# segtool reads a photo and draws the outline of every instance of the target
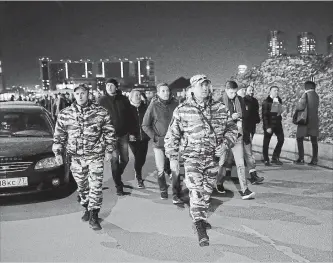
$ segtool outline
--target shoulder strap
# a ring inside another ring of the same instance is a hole
[[[201,110],[200,108],[193,105],[193,107],[195,107],[199,112],[203,118],[208,124],[213,133],[214,133],[216,142],[218,144],[217,134],[216,133],[211,123]],[[210,105],[210,114],[211,112],[211,103]]]

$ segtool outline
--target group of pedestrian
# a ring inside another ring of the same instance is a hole
[[[157,85],[157,93],[148,104],[139,89],[134,88],[127,97],[123,95],[116,80],[111,78],[106,84],[105,93],[93,103],[89,98],[89,88],[83,84],[74,89],[75,102],[58,113],[55,128],[53,150],[59,164],[64,163],[64,155],[69,156],[70,162],[70,169],[77,184],[81,204],[84,208],[83,221],[89,221],[90,226],[95,230],[102,229],[97,217],[102,204],[103,162],[110,164],[117,195],[125,195],[122,175],[129,160],[129,147],[134,155],[134,174],[138,188],[145,188],[142,170],[146,160],[149,141],[152,141],[157,171],[157,178],[161,199],[168,199],[168,188],[166,176],[170,177],[172,184],[172,203],[177,204],[182,203],[180,176],[180,163],[184,164],[185,174],[184,182],[189,191],[191,217],[198,236],[200,246],[210,245],[207,230],[212,227],[207,221],[207,213],[214,187],[220,194],[225,192],[223,185],[225,178],[230,176],[233,162],[235,162],[242,192],[242,199],[252,199],[256,193],[250,191],[245,172],[245,164],[248,168],[250,176],[249,181],[253,184],[263,183],[264,178],[257,175],[255,160],[252,151],[252,139],[255,133],[256,126],[260,121],[258,101],[254,97],[254,87],[239,87],[235,81],[227,81],[225,92],[220,100],[213,100],[211,82],[206,75],[195,75],[190,80],[190,86],[186,91],[186,98],[180,103],[172,96],[168,84],[164,83]],[[273,133],[277,134],[280,138],[271,162],[281,164],[279,158],[283,142],[283,130],[281,124],[282,102],[278,95],[278,88],[273,86],[270,90],[270,96],[264,101],[262,113],[264,130],[264,156],[266,165],[270,165],[266,148]]]
[[[284,142],[284,134],[282,122],[282,113],[283,111],[282,100],[279,96],[279,87],[273,85],[270,89],[270,94],[264,101],[262,105],[263,128],[264,132],[263,147],[263,156],[265,165],[269,167],[272,163],[279,165],[283,164],[279,159]],[[303,122],[295,123],[297,126],[296,136],[299,158],[293,162],[299,165],[304,165],[304,147],[303,142],[305,137],[310,137],[312,145],[312,158],[308,165],[313,166],[318,165],[318,147],[319,125],[319,116],[318,112],[319,104],[319,97],[315,90],[317,85],[311,81],[306,81],[304,84],[305,91],[299,100],[296,106],[296,113],[302,111],[306,111],[306,112]],[[277,138],[277,143],[270,161],[268,154],[269,143],[273,134],[275,134]]]

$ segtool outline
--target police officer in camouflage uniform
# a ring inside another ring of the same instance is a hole
[[[233,146],[238,134],[237,127],[228,116],[227,109],[223,103],[213,101],[211,97],[210,86],[211,81],[204,75],[195,75],[190,79],[191,85],[191,96],[184,102],[175,109],[172,120],[165,138],[165,151],[167,156],[170,160],[170,166],[172,170],[178,172],[179,168],[178,156],[181,148],[181,154],[184,159],[185,177],[185,184],[189,190],[190,204],[190,213],[198,235],[200,247],[209,245],[209,238],[205,229],[210,229],[211,225],[207,221],[207,213],[210,201],[210,197],[214,188],[219,165],[219,161],[218,157],[225,156],[226,151]]]
[[[89,90],[87,86],[83,84],[74,89],[74,96],[76,100],[71,106],[64,109],[59,113],[56,124],[54,136],[54,143],[52,148],[58,163],[63,164],[64,150],[71,159],[71,164],[70,168],[77,185],[81,204],[85,209],[82,221],[89,221],[90,227],[97,231],[101,229],[98,217],[102,202],[102,190],[104,163],[104,159],[110,161],[111,155],[115,148],[115,130],[111,123],[110,117],[107,111],[100,106],[93,104],[88,98]]]

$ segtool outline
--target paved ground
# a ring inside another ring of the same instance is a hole
[[[133,188],[127,188],[129,195],[120,198],[116,197],[109,166],[105,172],[104,206],[100,214],[103,230],[99,232],[93,232],[86,223],[80,222],[81,208],[76,201],[76,192],[71,192],[65,197],[58,199],[35,196],[19,201],[15,200],[2,201],[0,209],[1,223],[1,261],[17,261],[52,262],[57,261],[152,262],[160,261],[171,262],[259,262],[333,262],[332,246],[333,202],[332,203],[333,182],[332,171],[319,168],[313,168],[306,166],[297,166],[287,163],[282,167],[265,167],[259,162],[258,167],[260,175],[266,177],[263,185],[251,186],[251,190],[257,193],[256,199],[246,201],[240,200],[238,180],[227,181],[225,186],[228,190],[225,195],[217,194],[213,196],[209,220],[213,227],[209,232],[211,246],[202,248],[198,246],[197,239],[192,230],[187,205],[180,207],[174,206],[170,200],[160,200],[154,172],[154,159],[150,152],[145,170],[147,188],[143,190],[136,188],[132,170],[133,162],[130,162],[125,172],[124,181]]]

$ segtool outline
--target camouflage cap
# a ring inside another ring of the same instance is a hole
[[[211,83],[211,80],[208,79],[206,75],[201,74],[197,74],[199,75],[196,75],[192,77],[191,76],[190,82],[192,87],[193,86],[198,83],[200,83],[200,84],[206,81],[210,83]]]
[[[87,91],[89,91],[89,89],[88,85],[84,84],[80,84],[74,88],[74,92],[76,92],[77,89],[81,88]]]

